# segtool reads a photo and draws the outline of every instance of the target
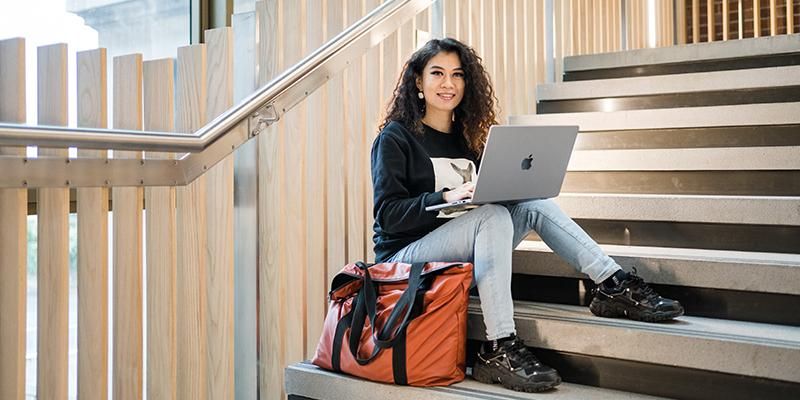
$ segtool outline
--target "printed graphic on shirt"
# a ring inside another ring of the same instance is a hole
[[[439,191],[445,188],[453,189],[467,182],[474,182],[477,174],[476,168],[473,162],[464,158],[431,158],[435,177],[435,191]],[[467,211],[454,211],[440,211],[436,218],[453,218],[463,214]]]

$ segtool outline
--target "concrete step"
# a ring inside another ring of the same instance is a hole
[[[800,255],[794,254],[748,252],[676,248],[605,245],[600,245],[604,252],[613,258],[627,270],[636,267],[639,275],[648,282],[658,284],[779,294],[800,295]],[[586,278],[549,249],[543,241],[525,240],[515,249],[513,261],[513,273],[544,276],[576,278]]]
[[[678,76],[672,75],[593,80],[542,84],[537,85],[536,98],[538,102],[565,100],[598,99],[639,96],[646,96],[685,93],[695,93],[749,89],[774,88],[800,85],[800,66],[787,66],[783,67],[760,68],[743,70],[721,71],[682,74]]]
[[[703,223],[730,224],[780,225],[800,226],[800,197],[733,196],[675,195],[643,194],[562,193],[554,200],[572,219],[592,219],[638,221],[657,221]]]
[[[800,170],[800,146],[770,146],[766,147],[695,148],[671,149],[636,149],[614,150],[577,150],[573,152],[567,170],[572,171],[706,171],[729,170]]]
[[[618,77],[671,74],[691,72],[741,69],[785,65],[797,65],[800,46],[800,34],[738,40],[691,44],[661,48],[633,50],[610,53],[565,57],[564,62],[564,81],[573,80],[596,79],[600,77]]]
[[[795,124],[800,123],[800,102],[789,102],[787,103],[772,103],[718,106],[619,111],[609,112],[585,112],[511,116],[508,123],[518,125],[561,125],[570,124],[579,126],[581,132],[600,131],[619,131],[649,129],[692,128],[752,126]]]
[[[603,400],[615,400],[658,399],[656,397],[562,382],[555,390],[544,393],[524,393],[507,390],[498,385],[489,385],[480,383],[469,378],[460,383],[445,387],[422,388],[384,384],[369,381],[343,374],[339,374],[324,370],[306,362],[287,366],[285,373],[285,382],[286,392],[290,400],[294,397],[323,400],[345,399],[357,400],[394,399],[411,400],[415,399],[426,400],[459,400],[474,399],[497,400],[527,400],[531,399],[576,400],[590,399]]]
[[[587,307],[516,301],[515,306],[515,317],[517,333],[529,346],[562,352],[706,371],[787,382],[794,384],[800,383],[800,327],[710,319],[684,316],[670,322],[654,324],[621,319],[612,319],[597,317],[591,314]],[[479,304],[475,299],[469,306],[468,335],[470,339],[485,340],[485,330]]]

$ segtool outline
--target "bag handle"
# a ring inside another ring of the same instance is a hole
[[[412,264],[407,288],[400,297],[394,309],[387,320],[387,324],[376,337],[375,328],[377,301],[377,291],[369,273],[368,266],[358,262],[358,266],[364,270],[364,283],[356,298],[352,312],[353,314],[350,332],[349,348],[354,359],[361,365],[366,365],[376,357],[382,349],[392,347],[410,322],[409,320],[412,313],[413,304],[418,292],[422,286],[422,272],[426,263],[416,263]],[[364,327],[365,320],[369,316],[371,335],[374,345],[372,354],[366,358],[359,357],[360,340]],[[402,322],[395,329],[391,328],[404,311]]]

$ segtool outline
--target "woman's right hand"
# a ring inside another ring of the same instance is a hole
[[[473,196],[475,186],[473,182],[468,182],[464,184],[455,188],[455,189],[444,192],[443,195],[444,202],[447,203],[454,202],[459,200],[472,198]]]

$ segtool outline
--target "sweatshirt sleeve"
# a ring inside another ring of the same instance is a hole
[[[408,170],[408,146],[404,147],[391,135],[381,133],[375,140],[371,153],[372,177],[374,193],[374,217],[383,232],[393,234],[428,232],[437,226],[436,217],[439,213],[425,211],[425,207],[443,203],[443,192],[423,193],[417,196],[411,196],[407,185],[411,177],[407,176]]]

